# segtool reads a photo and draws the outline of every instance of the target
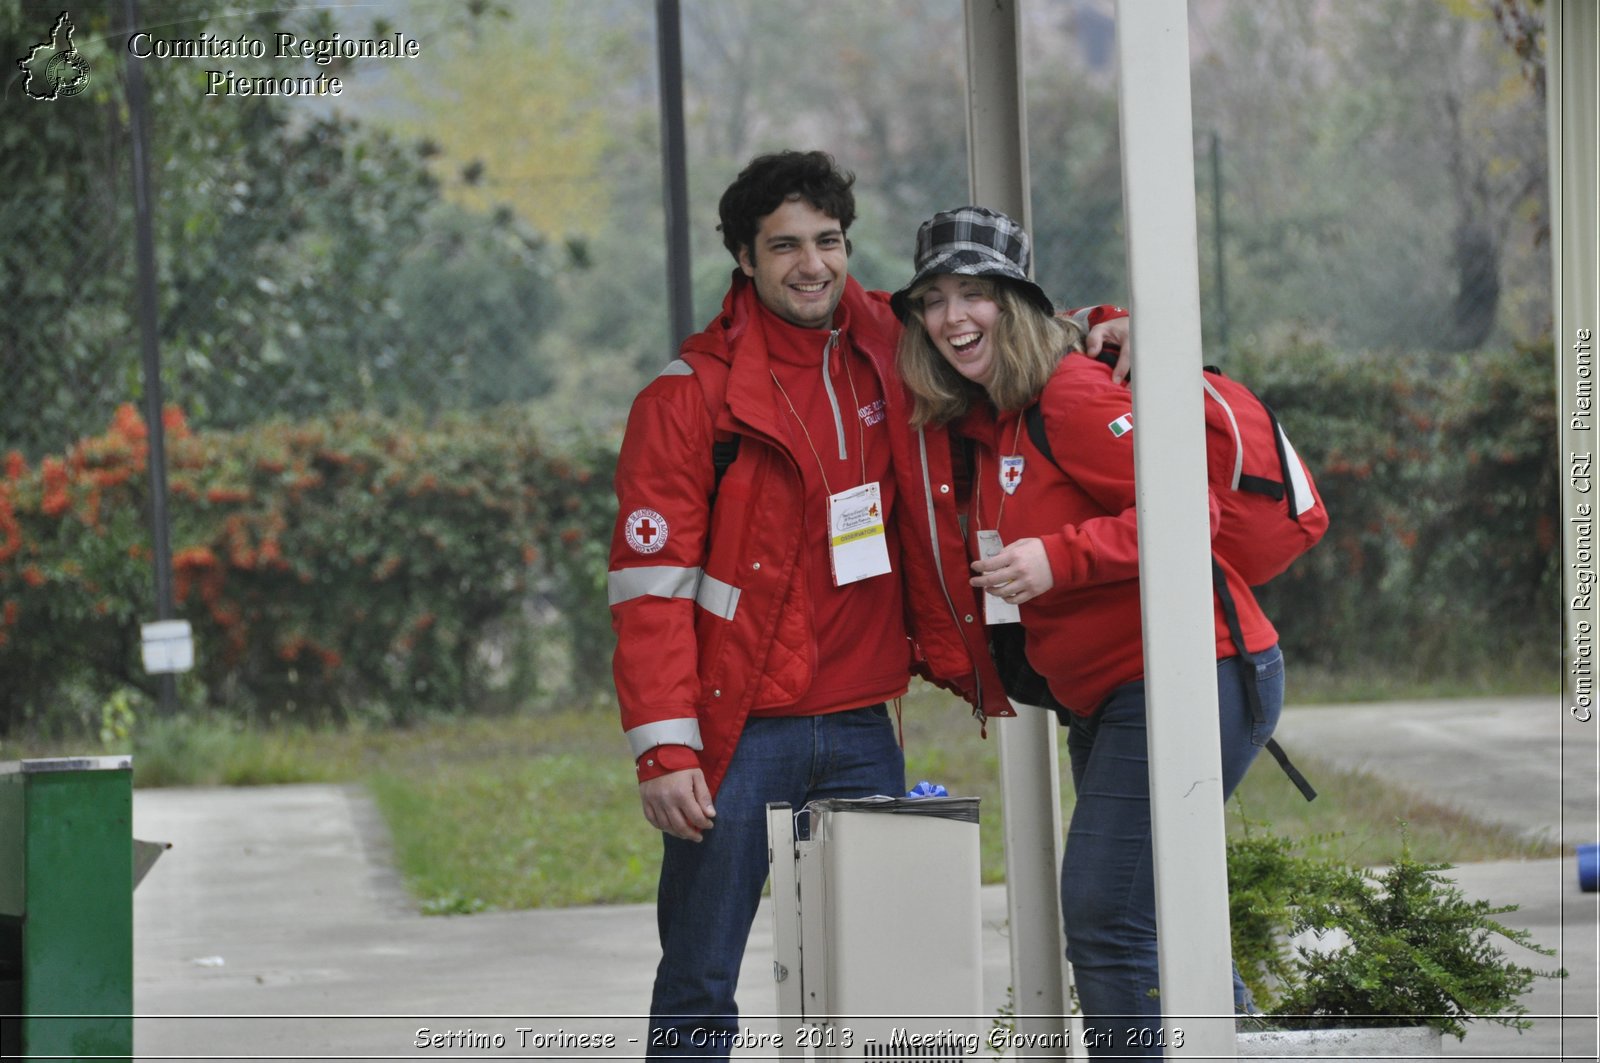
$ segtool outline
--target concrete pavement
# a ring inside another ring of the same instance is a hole
[[[325,785],[263,788],[137,791],[134,804],[134,836],[174,844],[135,893],[135,1039],[139,1058],[359,1059],[618,1059],[638,1055],[655,954],[653,908],[637,905],[426,918],[414,914],[389,865],[382,826],[358,789]],[[1289,751],[1370,770],[1463,808],[1575,844],[1595,840],[1593,733],[1566,731],[1559,705],[1552,697],[1291,710],[1280,733]],[[1571,978],[1541,981],[1526,1000],[1537,1026],[1523,1035],[1478,1022],[1464,1042],[1446,1039],[1445,1053],[1485,1059],[1596,1059],[1596,895],[1578,892],[1571,856],[1551,860],[1463,865],[1454,875],[1466,893],[1521,908],[1504,919],[1563,954],[1554,960],[1530,953],[1512,957],[1533,967],[1566,966]],[[763,905],[742,971],[740,996],[746,1025],[755,1034],[775,1032],[771,916]],[[1003,886],[983,889],[985,1007],[1000,1009],[1010,981]],[[744,1052],[739,1058],[774,1058],[770,1049]]]
[[[1582,723],[1571,718],[1554,695],[1426,701],[1400,701],[1288,709],[1277,736],[1291,754],[1299,751],[1339,766],[1368,772],[1390,783],[1466,812],[1483,821],[1504,824],[1532,838],[1578,844],[1600,841],[1600,812],[1596,796],[1598,722]]]

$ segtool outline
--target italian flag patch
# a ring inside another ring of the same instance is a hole
[[[1125,414],[1108,424],[1108,429],[1114,437],[1120,437],[1132,431],[1133,425],[1131,414]]]

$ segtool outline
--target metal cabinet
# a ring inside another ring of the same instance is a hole
[[[131,757],[122,756],[29,760],[0,763],[0,1057],[35,1056],[65,1059],[129,1059],[132,1055],[132,891],[134,883]]]

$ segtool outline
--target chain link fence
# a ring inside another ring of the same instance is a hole
[[[395,3],[337,21],[325,10],[238,16],[204,0],[148,11],[149,33],[168,40],[265,41],[266,56],[130,58],[126,30],[106,11],[83,12],[70,40],[60,36],[60,8],[31,0],[0,1],[0,175],[0,452],[18,474],[107,431],[121,406],[142,401],[126,64],[142,61],[149,87],[159,341],[165,395],[192,431],[245,432],[359,411],[422,423],[509,407],[561,438],[613,438],[631,396],[669,357],[650,5],[611,0],[589,6]],[[1290,352],[1303,343],[1464,358],[1542,339],[1550,316],[1543,105],[1538,60],[1506,26],[1537,25],[1538,4],[1443,5],[1424,0],[1334,6],[1301,0],[1195,0],[1192,19],[1199,239],[1208,354]],[[696,317],[714,314],[731,264],[714,229],[718,193],[750,155],[783,146],[826,147],[860,177],[853,271],[873,288],[903,284],[918,222],[966,198],[959,2],[903,0],[859,7],[692,0],[684,5]],[[1088,0],[1025,6],[1036,273],[1063,304],[1126,300],[1110,2]],[[419,40],[423,58],[288,62],[270,52],[277,32],[309,39]],[[211,95],[210,68],[277,85],[274,93]],[[285,94],[286,77],[340,77],[341,96]],[[549,596],[525,612],[555,624]],[[603,616],[582,637],[604,641]],[[797,51],[796,38],[833,43]]]
[[[601,328],[607,316],[656,317],[664,304],[651,90],[639,85],[631,113],[611,116],[611,155],[591,157],[586,175],[533,172],[518,181],[465,150],[449,155],[415,123],[386,122],[409,98],[379,62],[311,69],[343,73],[346,98],[205,97],[204,60],[150,60],[160,335],[168,395],[198,422],[223,427],[338,408],[443,410],[534,399],[557,387],[565,353],[587,340],[636,346],[602,351],[639,381],[668,354],[654,321],[630,335]],[[1207,341],[1220,349],[1299,330],[1362,346],[1467,351],[1542,335],[1549,313],[1542,91],[1495,20],[1413,0],[1354,6],[1202,0],[1194,5],[1196,168]],[[86,57],[88,84],[69,98],[33,100],[15,69],[5,84],[9,178],[0,210],[0,264],[7,294],[0,367],[8,386],[0,440],[33,459],[107,423],[114,406],[140,394],[125,82],[126,38],[109,20],[78,28],[77,51]],[[1037,275],[1064,302],[1125,299],[1110,6],[1089,1],[1029,9],[1028,55]],[[883,105],[889,125],[903,108],[914,131],[944,130],[934,144],[872,144],[844,122],[834,152],[861,176],[858,271],[873,286],[901,284],[916,224],[964,197],[960,77]],[[698,315],[710,316],[730,265],[714,234],[714,193],[737,165],[703,129],[690,128]],[[705,2],[687,19],[691,109],[708,128],[738,103],[712,94],[706,36],[736,28],[746,4]],[[518,205],[603,180],[616,188],[568,233]],[[49,35],[56,9],[12,0],[3,45],[21,57]],[[533,54],[549,47],[553,15],[466,27]],[[765,115],[737,143],[741,151],[820,139],[809,117],[781,130]],[[635,10],[620,30],[604,63],[651,59],[648,15]],[[472,101],[502,131],[527,121],[514,94]],[[959,53],[926,39],[932,65],[959,74]],[[900,5],[958,24],[956,3]],[[620,275],[637,288],[624,308],[606,298]],[[269,60],[241,64],[241,73],[299,73]],[[817,112],[849,108],[822,95]],[[396,5],[397,20],[428,5]]]

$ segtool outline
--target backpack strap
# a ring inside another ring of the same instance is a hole
[[[1226,574],[1214,557],[1212,561],[1213,585],[1221,605],[1226,624],[1244,670],[1243,682],[1247,701],[1253,718],[1258,725],[1264,722],[1264,712],[1261,703],[1254,659],[1246,648],[1233,597],[1227,585]],[[1306,778],[1295,766],[1275,738],[1269,738],[1264,746],[1308,802],[1316,799],[1317,793]]]
[[[716,439],[713,444],[712,453],[714,479],[711,497],[714,499],[724,475],[736,459],[739,451],[740,437],[730,433],[727,439]]]
[[[1038,451],[1060,471],[1064,472],[1054,455],[1048,437],[1039,405],[1036,401],[1024,409],[1023,416],[1028,437]]]
[[[685,353],[683,359],[693,371],[693,375],[700,386],[714,430],[714,437],[711,455],[714,475],[713,485],[709,500],[713,505],[724,475],[736,459],[739,451],[741,437],[736,434],[715,429],[715,424],[725,404],[727,366],[712,359]]]

